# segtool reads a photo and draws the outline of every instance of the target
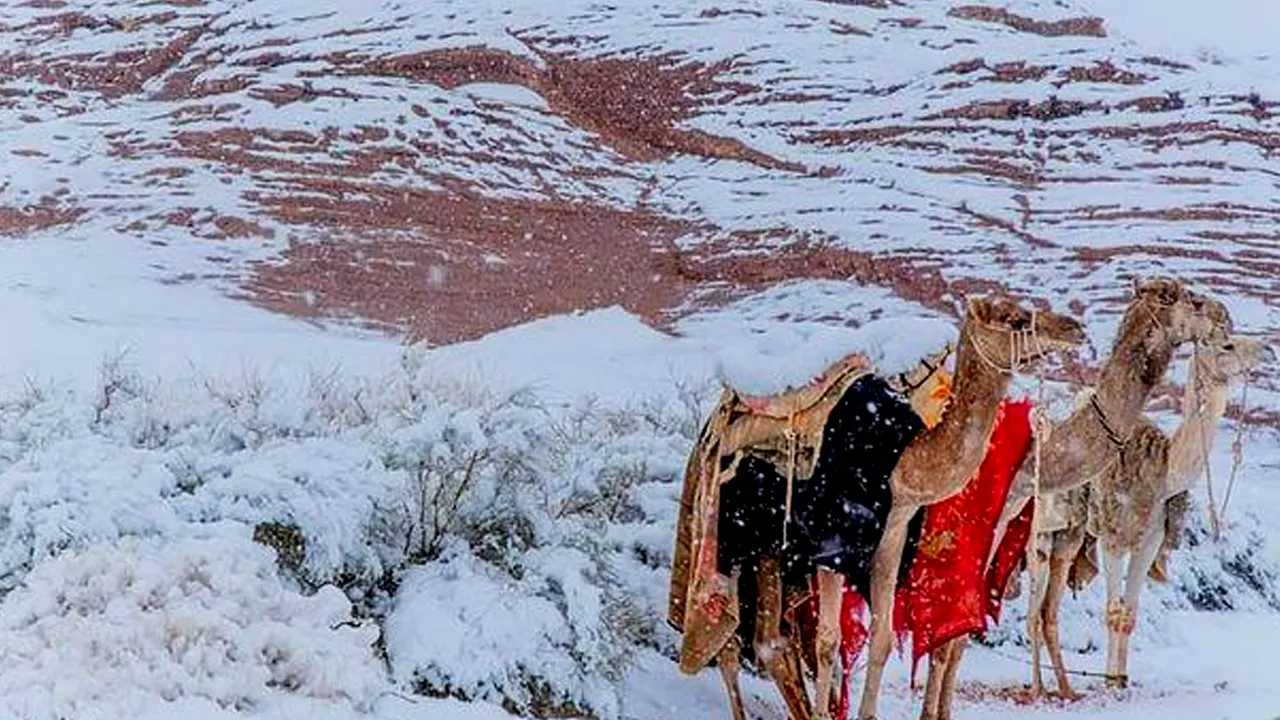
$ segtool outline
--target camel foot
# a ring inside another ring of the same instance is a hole
[[[1059,697],[1068,701],[1077,701],[1082,699],[1083,695],[1079,693],[1069,686],[1059,686],[1058,693]]]
[[[1127,675],[1108,675],[1103,682],[1108,689],[1117,689],[1122,690],[1128,688],[1129,679]]]

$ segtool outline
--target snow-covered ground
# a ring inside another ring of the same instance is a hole
[[[729,716],[716,674],[682,677],[665,655],[673,640],[662,619],[678,476],[697,422],[721,379],[755,392],[802,382],[849,349],[864,349],[886,370],[912,362],[955,331],[951,319],[882,288],[824,279],[787,283],[679,321],[673,338],[617,307],[547,318],[430,352],[407,351],[399,341],[345,326],[307,324],[232,300],[218,268],[272,255],[285,239],[212,241],[164,223],[126,232],[119,226],[193,200],[226,213],[251,213],[247,179],[193,163],[193,174],[160,186],[112,194],[161,162],[108,156],[94,124],[135,124],[140,148],[171,131],[73,88],[59,101],[16,99],[41,122],[0,117],[0,202],[34,203],[67,172],[89,219],[0,240],[0,689],[0,716],[19,718],[286,718],[423,720],[507,718],[503,699],[528,706],[544,696],[633,720]],[[696,120],[697,126],[744,137],[768,151],[818,164],[834,156],[856,171],[834,179],[791,178],[685,157],[661,163],[667,204],[698,211],[729,228],[755,227],[785,216],[794,228],[836,232],[865,220],[883,227],[867,245],[911,254],[924,243],[967,276],[1006,279],[1065,305],[1076,282],[1093,298],[1119,294],[1109,283],[1121,270],[1166,270],[1219,279],[1239,274],[1241,286],[1221,285],[1243,331],[1280,335],[1274,280],[1242,264],[1275,256],[1274,239],[1243,244],[1226,256],[1073,265],[1063,257],[1077,246],[1185,240],[1185,225],[1135,218],[1118,238],[1079,218],[1057,238],[1066,248],[1009,247],[994,233],[956,234],[959,202],[994,215],[1015,215],[1006,187],[950,175],[924,176],[921,147],[832,149],[797,146],[780,128],[798,119],[858,125],[875,113],[894,118],[938,91],[935,70],[976,53],[963,45],[918,55],[946,8],[905,6],[926,19],[923,40],[905,35],[842,57],[843,39],[817,44],[781,34],[792,7],[743,1],[711,43],[703,27],[672,21],[664,41],[692,52],[795,53],[777,83],[788,88],[854,86],[868,91],[804,106],[728,106]],[[1174,555],[1174,584],[1149,590],[1133,653],[1134,690],[1113,695],[1082,679],[1090,698],[1067,710],[1080,717],[1270,717],[1280,712],[1280,689],[1264,657],[1280,641],[1279,444],[1276,430],[1250,429],[1228,534],[1220,545],[1204,539]],[[1112,36],[1087,49],[1088,61],[1156,54],[1192,65],[1156,88],[1225,93],[1277,90],[1270,55],[1277,10],[1260,3],[1081,0],[1075,3],[1013,2],[1010,9],[1043,17],[1098,13]],[[1106,171],[1125,175],[1107,188],[1026,191],[1051,211],[1115,198],[1146,208],[1225,200],[1275,210],[1274,154],[1218,138],[1228,164],[1209,199],[1193,184],[1152,184],[1145,148],[1129,148]],[[515,102],[503,116],[564,135],[554,149],[581,165],[606,168],[613,155],[572,145],[577,132],[530,109],[538,98],[485,84],[466,98],[436,94],[462,112],[487,98]],[[973,647],[963,678],[1002,687],[1028,679],[1015,601],[991,648]],[[1066,604],[1065,634],[1073,669],[1101,669],[1098,586]],[[993,62],[1024,58],[1060,62],[1080,38],[1045,40],[973,23]],[[313,3],[273,2],[273,17],[309,22],[301,52],[361,40],[342,14],[316,18]],[[307,541],[295,566],[285,570],[252,535],[265,523],[295,524]],[[354,103],[328,99],[256,112],[240,122],[279,125],[353,111]],[[634,201],[644,180],[623,172],[597,186],[547,171],[570,194]],[[956,709],[963,719],[1035,717],[1063,711],[965,698]],[[527,48],[500,32],[507,20],[498,2],[468,6],[485,41],[519,54]],[[891,666],[885,718],[915,717],[905,662]],[[872,23],[873,9],[816,3],[794,21]],[[593,17],[563,19],[542,3],[509,3],[525,19],[592,31]],[[748,677],[749,708],[760,717],[781,720],[780,704],[768,684]],[[641,22],[615,16],[604,30],[641,43],[656,41]],[[1093,310],[1087,318],[1095,346],[1105,352],[1114,318]],[[1226,423],[1213,462],[1215,478],[1227,476],[1232,425]],[[1200,143],[1162,150],[1184,162],[1218,158]],[[97,36],[82,28],[63,37],[67,50],[93,51]],[[507,193],[530,178],[487,170],[493,190]],[[815,79],[798,70],[819,50],[837,56]],[[220,32],[253,23],[240,5],[218,20]],[[408,28],[376,36],[386,51],[412,44]],[[1274,229],[1253,215],[1224,222],[1238,229]],[[1045,145],[1046,176],[1071,174]],[[909,81],[905,96],[870,92],[897,79]],[[656,28],[665,10],[644,4],[635,11]],[[760,42],[757,21],[773,23],[776,47]],[[83,102],[88,112],[59,118],[58,103]],[[401,83],[364,88],[392,103]],[[1275,395],[1255,393],[1254,406],[1279,411]],[[369,109],[343,122],[385,122]],[[671,12],[693,16],[701,7],[681,2]],[[908,205],[914,210],[887,222],[882,214]],[[1040,219],[1031,230],[1048,235],[1056,223]],[[459,154],[454,171],[480,172]],[[1038,256],[1058,275],[1037,276]]]
[[[627,313],[609,310],[544,320],[423,355],[412,353],[385,374],[313,374],[300,383],[264,384],[251,375],[155,378],[118,367],[103,378],[110,394],[35,384],[3,398],[0,444],[0,579],[9,591],[0,605],[0,650],[6,665],[0,707],[18,717],[363,717],[421,719],[503,716],[502,697],[522,697],[522,678],[529,670],[583,708],[643,720],[725,712],[717,675],[684,678],[660,651],[674,640],[661,619],[678,475],[693,425],[719,377],[759,390],[803,381],[844,348],[862,347],[886,370],[903,366],[950,337],[953,327],[937,318],[862,320],[858,330],[789,324],[758,333],[706,321],[702,334],[660,336]],[[1280,562],[1267,520],[1280,510],[1280,494],[1266,482],[1276,462],[1274,434],[1251,434],[1227,538],[1220,547],[1205,541],[1176,555],[1174,586],[1150,591],[1134,650],[1135,690],[1116,696],[1083,682],[1091,697],[1074,709],[1085,717],[1254,716],[1280,702],[1280,693],[1255,659],[1280,633],[1274,573]],[[1025,650],[1017,644],[1020,610],[1014,602],[994,649],[974,648],[964,678],[1005,687],[1026,680]],[[1097,585],[1065,608],[1071,667],[1098,671],[1101,602]],[[250,541],[255,525],[279,521],[300,527],[307,544],[294,569],[278,574],[271,551]],[[453,462],[481,457],[474,484],[444,521],[425,496],[459,489]],[[907,689],[905,661],[892,666],[885,717],[910,717],[918,699]],[[962,717],[1020,717],[1040,712],[998,701],[963,701]],[[401,570],[394,594],[378,595],[376,578],[400,566],[427,540],[437,544],[418,569]],[[1187,598],[1202,584],[1239,609],[1234,612],[1192,612]],[[747,684],[754,713],[782,720],[770,686],[753,678]],[[490,701],[466,704],[412,694],[423,682]],[[349,621],[354,603],[358,615],[383,617],[387,668],[374,648],[379,630],[370,620]],[[485,524],[528,523],[513,536]],[[1230,457],[1220,450],[1214,466],[1224,476]],[[502,399],[522,386],[534,389],[513,402]],[[618,627],[637,647],[617,646]],[[1239,572],[1262,572],[1255,588]],[[619,503],[600,516],[600,500]]]

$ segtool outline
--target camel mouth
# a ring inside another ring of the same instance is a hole
[[[1062,318],[1061,323],[1064,327],[1058,332],[1053,335],[1041,338],[1043,346],[1051,350],[1069,352],[1082,347],[1087,341],[1087,335],[1083,326],[1074,320],[1067,318]]]
[[[1051,355],[1073,354],[1083,345],[1083,341],[1079,341],[1075,339],[1047,338],[1041,338],[1039,342],[1040,350],[1038,354],[1041,358],[1045,358]]]

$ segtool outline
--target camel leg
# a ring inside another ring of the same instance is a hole
[[[1119,672],[1119,628],[1126,611],[1124,599],[1121,594],[1122,590],[1122,553],[1103,540],[1099,543],[1106,586],[1107,603],[1105,616],[1108,632],[1106,673],[1107,677],[1105,681],[1107,687],[1123,687],[1127,681]]]
[[[815,718],[830,718],[832,704],[834,661],[840,638],[840,615],[844,582],[844,575],[820,566],[817,570],[818,600],[817,634],[815,646],[815,673],[816,677]]]
[[[1148,570],[1160,550],[1163,540],[1163,513],[1152,513],[1152,523],[1148,528],[1137,551],[1131,556],[1127,574],[1124,598],[1127,613],[1121,619],[1119,630],[1120,634],[1117,655],[1117,672],[1127,683],[1128,673],[1127,661],[1129,638],[1135,626],[1138,613],[1140,596]]]
[[[891,509],[887,519],[885,531],[874,554],[869,601],[871,615],[867,670],[858,713],[858,720],[874,720],[883,673],[893,642],[893,615],[894,593],[903,550],[905,545],[909,522],[918,507],[912,505],[895,504]]]
[[[937,720],[943,679],[945,675],[951,648],[951,641],[934,650],[930,656],[928,673],[920,720]]]
[[[1061,547],[1055,545],[1050,557],[1048,585],[1044,606],[1042,628],[1057,682],[1059,693],[1063,698],[1074,699],[1078,697],[1077,693],[1071,688],[1062,654],[1059,637],[1059,611],[1065,594],[1070,566],[1083,541],[1083,533],[1081,530],[1078,543],[1075,538]]]
[[[1027,632],[1032,654],[1032,694],[1037,697],[1041,696],[1045,693],[1043,681],[1041,659],[1041,649],[1043,644],[1044,608],[1048,585],[1048,576],[1047,559],[1040,548],[1050,536],[1041,534],[1029,540],[1028,553],[1037,553],[1039,562],[1034,563],[1028,562],[1029,572],[1031,578],[1027,617]]]
[[[963,636],[954,640],[950,644],[950,651],[942,681],[940,692],[938,720],[951,720],[954,699],[954,695],[960,662],[969,641],[968,636]]]
[[[757,657],[776,684],[785,702],[792,720],[809,720],[811,713],[808,697],[804,687],[803,677],[794,663],[787,640],[781,633],[781,624],[783,608],[783,592],[780,565],[777,557],[767,556],[760,559],[757,571],[757,581],[758,593],[756,630],[753,642]]]
[[[728,695],[733,720],[748,720],[745,710],[742,696],[738,680],[741,668],[740,661],[740,650],[737,638],[732,638],[717,655],[717,664]]]

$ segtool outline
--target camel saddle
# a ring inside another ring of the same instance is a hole
[[[737,594],[737,577],[720,574],[717,563],[720,486],[734,477],[739,462],[748,454],[769,462],[790,482],[804,482],[812,476],[820,452],[825,424],[836,403],[856,380],[873,372],[872,363],[861,353],[851,353],[833,364],[807,385],[772,395],[745,395],[725,385],[717,405],[703,427],[686,466],[678,517],[669,598],[668,623],[683,635],[679,664],[681,671],[693,675],[705,667],[736,631],[740,616]],[[943,349],[925,358],[910,370],[887,379],[888,384],[906,397],[927,428],[936,425],[950,400],[950,377],[943,365],[953,349],[949,342]]]

